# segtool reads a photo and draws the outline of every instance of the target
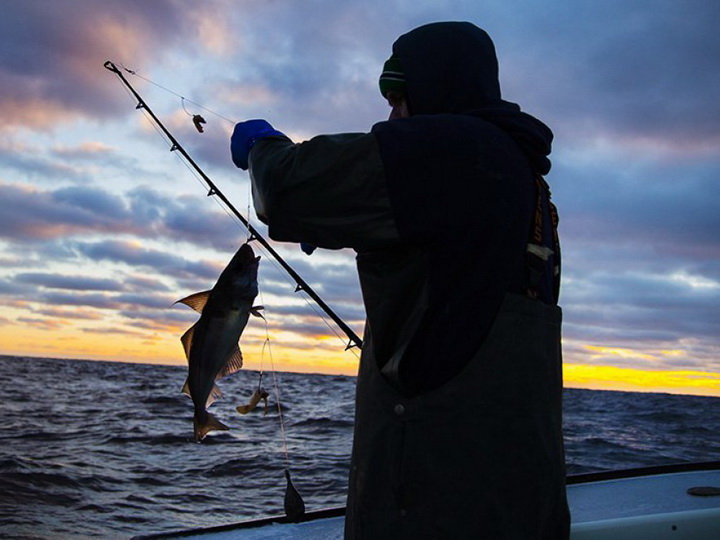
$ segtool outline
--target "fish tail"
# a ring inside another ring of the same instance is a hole
[[[195,415],[193,421],[195,440],[199,443],[210,431],[221,430],[230,430],[227,426],[218,420],[215,416],[208,412],[203,415]]]

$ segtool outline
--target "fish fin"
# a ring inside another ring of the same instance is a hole
[[[215,401],[223,396],[221,389],[215,384],[214,384],[208,397],[206,402],[205,407],[209,407]],[[189,385],[189,377],[185,382],[182,388],[181,392],[191,398],[192,396]]]
[[[194,331],[197,323],[192,326],[185,332],[181,338],[181,342],[183,346],[186,357],[189,363],[190,355],[190,351],[192,346]]]
[[[181,303],[186,305],[190,307],[201,314],[207,302],[211,292],[209,289],[208,291],[204,291],[193,294],[177,301],[174,303]]]
[[[265,320],[265,319],[264,315],[259,311],[264,310],[264,306],[260,305],[258,306],[254,306],[249,310],[250,314],[255,315],[253,316],[259,317]]]
[[[230,355],[227,359],[224,367],[219,373],[216,378],[216,380],[236,372],[242,368],[243,364],[243,357],[239,347],[235,347],[234,351]]]
[[[194,418],[193,421],[195,440],[199,443],[210,431],[221,430],[229,430],[228,426],[219,421],[215,416],[208,412],[205,412],[203,420],[199,419],[197,414]]]
[[[218,399],[220,399],[223,395],[221,389],[215,384],[213,384],[213,388],[208,396],[205,406],[207,408]]]

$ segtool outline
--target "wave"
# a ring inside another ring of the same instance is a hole
[[[198,445],[192,435],[192,404],[179,391],[186,368],[112,363],[0,358],[0,395],[7,396],[0,445],[0,512],[3,516],[1,536],[29,538],[127,537],[143,533],[222,524],[282,512],[285,467],[289,467],[309,509],[342,505],[345,501],[352,436],[355,378],[282,373],[281,382],[286,453],[275,403],[264,417],[261,408],[244,417],[233,410],[255,388],[257,373],[242,372],[222,384],[226,397],[215,406],[220,419],[231,427],[230,431],[214,432]],[[564,404],[568,473],[577,473],[685,461],[707,461],[720,459],[720,401],[716,398],[573,390],[566,391]]]
[[[191,429],[186,429],[187,435],[179,435],[174,433],[170,433],[155,435],[151,434],[143,435],[118,435],[110,437],[105,440],[105,444],[112,445],[146,444],[151,446],[160,445],[168,445],[187,444],[191,442],[195,443]]]
[[[292,423],[292,426],[298,428],[302,427],[321,428],[324,430],[351,428],[354,426],[354,422],[347,419],[339,419],[327,417],[320,417],[316,418],[309,418]]]

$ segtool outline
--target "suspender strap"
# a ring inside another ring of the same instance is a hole
[[[559,218],[556,206],[552,203],[550,190],[548,184],[541,175],[536,175],[535,179],[536,187],[536,208],[531,224],[526,258],[528,271],[527,282],[527,296],[532,299],[538,299],[541,280],[546,271],[549,259],[553,255],[553,296],[556,303],[558,299],[560,282],[560,249],[558,231]],[[544,201],[547,201],[547,206],[552,226],[552,249],[543,243]]]

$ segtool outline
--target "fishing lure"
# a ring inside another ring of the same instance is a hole
[[[205,119],[200,115],[199,114],[195,114],[192,119],[193,122],[196,128],[199,133],[203,133],[204,129],[202,125],[207,123]]]
[[[293,484],[289,470],[285,468],[285,476],[287,481],[286,490],[284,498],[284,509],[289,522],[294,523],[301,521],[305,514],[305,505],[302,497]]]
[[[236,407],[237,412],[244,415],[255,409],[260,400],[264,400],[264,415],[266,415],[268,410],[268,398],[269,394],[264,388],[258,387],[254,392],[251,397],[249,402],[245,405],[241,405]]]

